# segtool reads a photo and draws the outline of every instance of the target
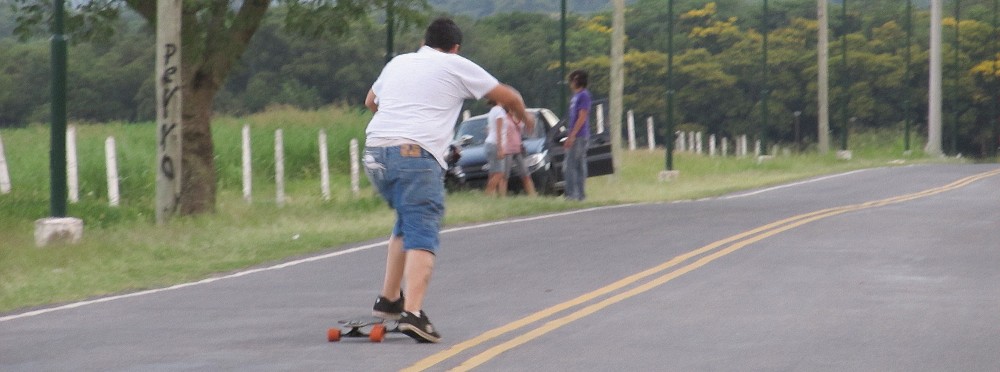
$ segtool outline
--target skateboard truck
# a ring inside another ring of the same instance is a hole
[[[393,332],[398,331],[398,324],[390,328],[388,325],[392,325],[395,321],[374,317],[363,318],[343,320],[337,321],[342,325],[339,327],[329,328],[327,334],[327,338],[329,342],[335,342],[339,341],[343,338],[357,338],[366,337],[372,342],[383,342],[386,332]]]

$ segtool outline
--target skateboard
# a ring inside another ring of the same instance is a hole
[[[329,342],[336,342],[346,337],[366,337],[372,342],[382,342],[387,332],[400,332],[398,329],[398,322],[394,320],[389,320],[372,316],[366,317],[362,317],[338,321],[340,327],[329,328],[327,334],[327,338]]]

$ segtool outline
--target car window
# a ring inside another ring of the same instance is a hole
[[[460,140],[467,135],[472,137],[471,141],[465,146],[476,146],[484,143],[487,133],[487,121],[486,117],[480,117],[478,118],[471,118],[460,123],[456,131],[455,139]],[[546,138],[547,129],[556,121],[550,119],[553,114],[540,112],[534,112],[536,125],[533,133],[525,133],[525,138]]]
[[[467,120],[461,123],[456,133],[456,139],[460,140],[462,138],[467,135],[472,138],[468,145],[472,146],[484,144],[487,133],[487,120],[485,116],[480,118],[475,118]]]
[[[533,133],[525,133],[525,138],[545,138],[548,126],[549,125],[546,120],[540,112],[535,112],[535,125]]]

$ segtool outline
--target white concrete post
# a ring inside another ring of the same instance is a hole
[[[109,206],[116,207],[120,205],[119,185],[119,179],[117,166],[116,145],[114,137],[108,137],[105,142],[106,167],[106,171],[108,190]]]
[[[703,144],[702,131],[701,133],[700,131],[695,133],[695,139],[696,143],[695,147],[695,151],[698,155],[702,155],[703,153]]]
[[[351,158],[350,162],[351,166],[351,180],[352,192],[357,197],[360,193],[360,184],[359,145],[357,138],[350,141],[350,154]]]
[[[11,189],[11,182],[8,169],[7,162],[5,156],[5,152],[3,144],[2,137],[0,137],[0,193],[5,194],[10,193]]]
[[[627,128],[628,142],[629,150],[635,150],[636,148],[635,130],[634,115],[633,111],[629,110],[627,113]]]
[[[252,174],[251,153],[250,130],[249,125],[244,125],[242,129],[242,183],[243,199],[249,204],[252,200]]]
[[[716,138],[715,134],[711,134],[709,137],[709,153],[710,157],[715,157],[716,155]]]
[[[603,111],[603,104],[599,104],[596,106],[596,110],[597,134],[605,132],[605,127]]]
[[[76,125],[70,125],[67,129],[66,141],[67,175],[68,197],[70,203],[77,203],[79,199],[78,162],[76,140]]]
[[[695,133],[693,132],[688,132],[688,151],[694,153],[695,151]]]
[[[686,136],[684,132],[679,131],[674,134],[676,134],[677,142],[675,146],[676,151],[681,152],[685,152],[687,149],[686,140]]]
[[[284,187],[284,171],[283,140],[283,134],[282,129],[277,129],[275,132],[275,141],[274,145],[275,155],[275,171],[276,193],[276,202],[278,206],[283,206],[285,202]]]
[[[319,149],[320,165],[321,191],[323,200],[329,201],[331,199],[330,190],[330,180],[328,159],[327,136],[325,130],[321,129],[319,132]]]
[[[755,157],[759,157],[761,154],[761,142],[760,140],[756,140],[755,143],[754,153]]]
[[[651,151],[655,149],[655,142],[654,123],[654,119],[651,117],[647,117],[647,131],[648,147]]]
[[[724,137],[721,140],[721,155],[724,157],[728,156],[728,138]]]
[[[740,156],[745,158],[748,154],[748,139],[746,134],[740,136]]]

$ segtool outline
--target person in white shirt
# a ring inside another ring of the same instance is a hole
[[[484,149],[486,153],[488,172],[488,178],[484,193],[489,196],[506,196],[507,187],[506,168],[507,164],[503,150],[507,144],[506,127],[504,121],[506,111],[502,107],[492,100],[488,100],[487,103],[492,106],[487,115],[487,135],[484,141]]]
[[[365,166],[367,175],[380,194],[396,212],[396,221],[389,239],[384,284],[373,308],[373,315],[389,319],[399,319],[399,330],[420,342],[438,342],[441,337],[431,324],[422,306],[433,270],[444,208],[443,174],[453,130],[464,100],[486,97],[510,108],[513,115],[522,120],[534,121],[526,112],[521,96],[509,86],[503,84],[475,63],[458,55],[462,40],[461,30],[451,19],[439,18],[430,23],[425,33],[424,45],[416,52],[397,56],[386,65],[368,93],[364,103],[374,114],[366,130]],[[405,278],[405,291],[401,290]]]

